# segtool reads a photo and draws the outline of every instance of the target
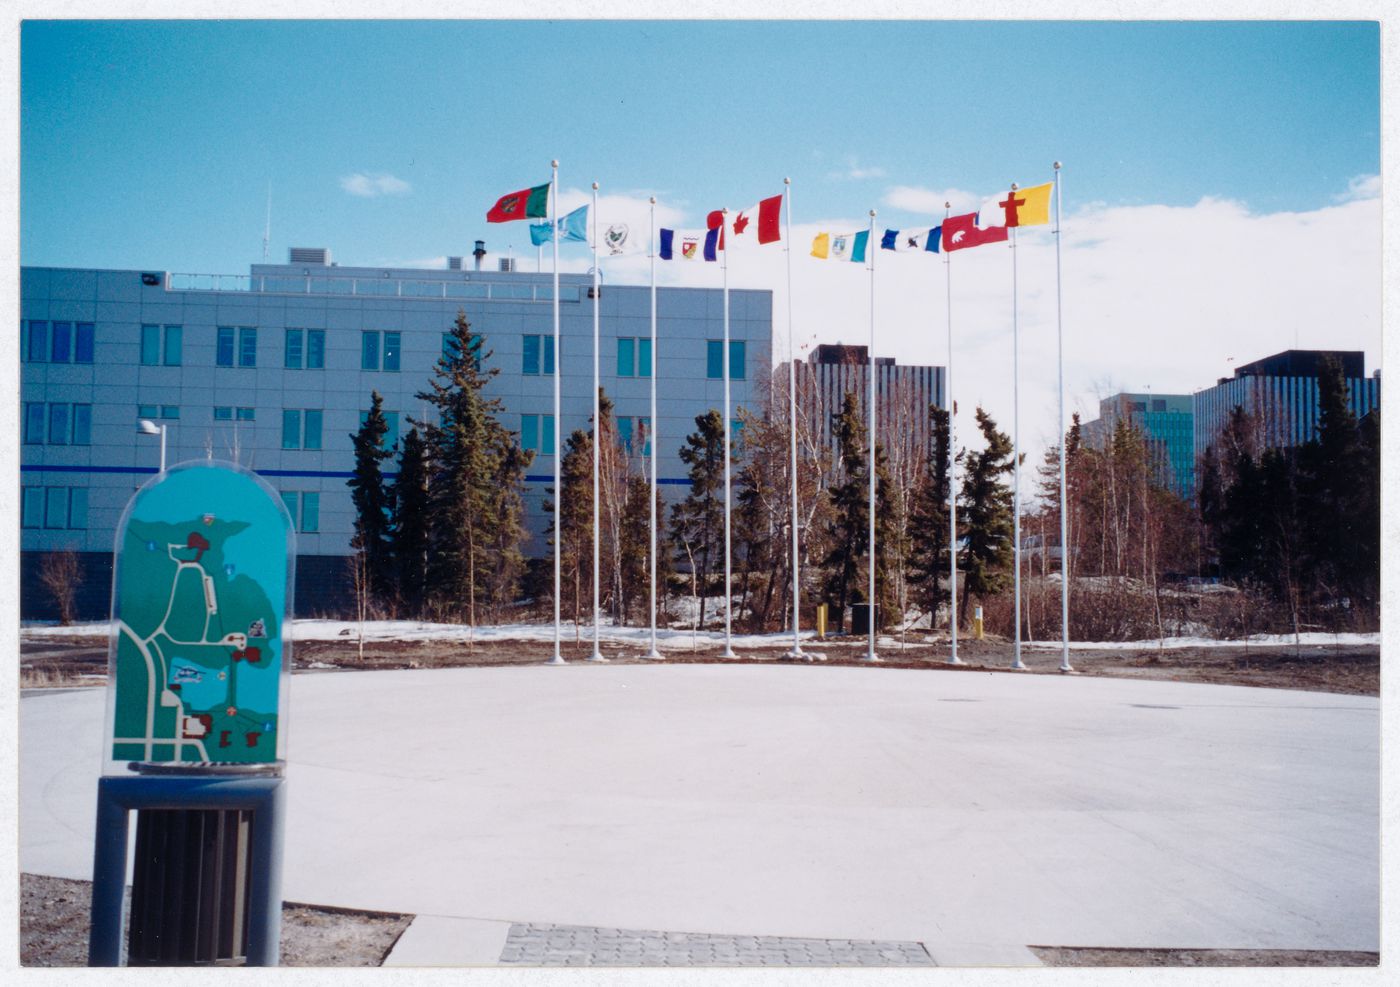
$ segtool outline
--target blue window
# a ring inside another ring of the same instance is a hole
[[[314,533],[319,531],[319,492],[304,492],[301,496],[302,503],[301,508],[301,531],[308,533]]]
[[[616,418],[616,425],[620,443],[625,452],[630,454],[631,450],[633,435],[633,418],[624,416]]]
[[[708,340],[707,345],[707,377],[711,379],[723,379],[723,340]],[[745,341],[730,340],[730,380],[741,380],[746,378],[745,358],[746,352]]]
[[[72,445],[90,446],[91,440],[91,404],[73,404],[72,409]]]
[[[441,333],[441,355],[444,360],[452,361],[457,358],[460,348],[457,343],[456,338],[452,333]]]
[[[538,451],[539,445],[539,416],[534,414],[523,414],[521,418],[520,444],[522,449],[529,451]]]
[[[80,364],[93,364],[94,338],[94,323],[78,322],[76,326],[76,336],[74,352],[74,362]]]
[[[159,417],[159,405],[138,405],[138,419],[155,419]]]
[[[257,328],[241,327],[239,331],[239,366],[247,368],[256,367],[257,337]]]
[[[383,447],[389,449],[395,448],[399,440],[399,413],[395,411],[386,411],[380,410],[386,425],[386,430],[383,440]],[[362,428],[368,416],[368,411],[364,410],[359,413],[359,424]]]
[[[160,364],[161,331],[159,326],[153,325],[141,325],[140,361],[142,365],[151,366]]]
[[[248,407],[239,407],[235,409],[235,416],[237,421],[255,421],[255,412],[254,408]]]
[[[164,347],[163,356],[165,366],[180,366],[182,362],[182,326],[164,326]]]
[[[652,373],[652,341],[648,338],[639,338],[638,343],[638,350],[637,373],[638,377],[650,377]]]
[[[623,337],[617,340],[617,366],[616,373],[618,377],[631,377],[636,376],[636,339]]]
[[[555,434],[555,417],[551,414],[541,415],[542,430],[540,455],[553,456],[556,439]]]
[[[48,361],[48,323],[44,321],[37,321],[31,320],[28,325],[29,331],[27,358],[29,362],[42,363]]]
[[[49,422],[48,443],[56,445],[66,445],[69,441],[69,406],[65,404],[50,404],[49,409]]]
[[[179,420],[180,416],[180,410],[179,406],[171,406],[161,405],[159,417],[162,419]]]
[[[44,499],[44,489],[40,487],[27,487],[23,489],[22,514],[22,528],[41,528],[43,523]]]
[[[62,487],[50,487],[45,490],[45,506],[44,527],[48,529],[60,529],[67,528],[69,524],[69,489]]]
[[[288,328],[285,332],[284,363],[285,368],[301,369],[303,365],[303,355],[304,333],[302,329]]]
[[[324,369],[325,340],[325,331],[317,329],[307,330],[306,368],[311,369]]]
[[[385,332],[383,343],[383,371],[400,371],[401,332]]]
[[[284,410],[282,421],[282,449],[291,450],[300,448],[301,440],[301,412],[297,410]]]
[[[215,421],[229,421],[233,420],[233,408],[216,406],[213,410],[213,417]]]
[[[553,375],[555,367],[553,336],[534,334],[523,336],[523,358],[522,373],[536,375],[540,374]]]
[[[361,370],[379,370],[379,333],[371,331],[362,332]]]
[[[218,327],[217,332],[216,355],[216,366],[229,367],[234,366],[234,356],[235,330],[230,327]]]
[[[323,412],[319,410],[306,410],[304,414],[304,431],[303,448],[310,450],[320,450],[322,446],[322,424]]]
[[[87,528],[88,500],[88,488],[71,488],[69,492],[69,505],[68,528],[73,529],[83,529]]]
[[[25,404],[25,414],[23,443],[28,444],[43,444],[45,436],[46,411],[44,402],[31,402]]]
[[[68,322],[54,322],[52,326],[52,345],[51,354],[52,362],[59,363],[71,363],[72,331],[72,324]]]

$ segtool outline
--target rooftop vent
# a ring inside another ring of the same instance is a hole
[[[499,258],[499,272],[515,272],[515,258]]]
[[[330,266],[330,252],[328,248],[291,247],[289,251],[289,263],[324,266]]]
[[[460,256],[450,256],[447,258],[449,270],[459,271],[463,269],[463,258]]]

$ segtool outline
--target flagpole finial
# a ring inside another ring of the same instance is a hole
[[[657,201],[655,196],[651,196],[649,199],[650,204],[654,205]]]
[[[785,185],[790,185],[791,181],[790,177],[784,177],[783,181]]]
[[[1056,161],[1052,164],[1055,170],[1060,170],[1062,166],[1060,161]]]
[[[557,159],[553,159],[551,163],[552,168],[558,169],[559,165],[559,161]]]
[[[592,183],[592,189],[596,192],[599,188],[599,183],[595,181],[595,182]]]
[[[873,219],[876,215],[876,210],[872,209],[869,212],[869,216]]]
[[[1011,191],[1016,191],[1019,187],[1017,183],[1013,181],[1010,186]]]
[[[945,201],[945,209],[951,209],[951,202],[949,201]]]

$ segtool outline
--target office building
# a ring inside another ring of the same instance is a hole
[[[1194,500],[1195,468],[1193,414],[1193,398],[1187,394],[1119,393],[1100,401],[1099,418],[1082,424],[1081,435],[1086,444],[1098,449],[1108,449],[1119,420],[1125,420],[1142,433],[1155,480],[1159,486],[1172,490],[1185,499]]]

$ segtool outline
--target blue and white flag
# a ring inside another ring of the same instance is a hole
[[[894,230],[886,230],[881,241],[881,248],[898,252],[913,252],[918,251],[939,252],[939,242],[941,238],[941,227],[930,228]]]
[[[561,242],[588,242],[587,227],[588,206],[584,205],[557,220],[557,224]],[[550,223],[531,223],[530,232],[532,245],[539,246],[551,241]]]

